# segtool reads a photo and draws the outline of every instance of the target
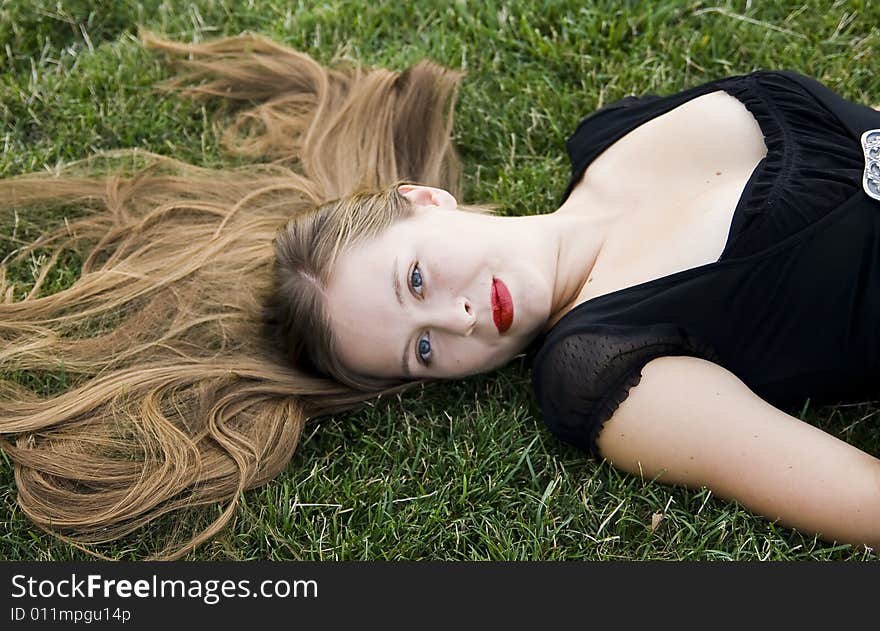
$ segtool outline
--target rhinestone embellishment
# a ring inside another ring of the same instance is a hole
[[[863,179],[863,188],[868,195],[876,200],[880,201],[880,129],[873,129],[863,133],[861,137],[862,148],[865,156],[865,167]]]

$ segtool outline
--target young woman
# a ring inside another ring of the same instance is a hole
[[[707,487],[781,523],[831,540],[880,546],[880,460],[790,415],[805,401],[863,400],[877,394],[880,369],[880,187],[880,113],[842,99],[814,80],[792,72],[759,72],[720,79],[668,96],[626,97],[583,119],[566,145],[574,168],[561,205],[542,214],[507,218],[457,201],[459,168],[450,135],[457,74],[424,61],[401,73],[345,67],[327,70],[309,58],[258,37],[229,38],[193,46],[146,37],[146,44],[182,58],[190,72],[169,85],[195,97],[219,97],[244,105],[224,137],[232,150],[273,162],[219,173],[159,158],[133,174],[26,176],[0,182],[0,205],[6,208],[73,202],[85,212],[15,256],[43,247],[54,252],[25,296],[1,275],[0,356],[4,370],[64,369],[76,379],[71,390],[44,401],[13,381],[1,381],[0,426],[3,447],[15,462],[20,508],[42,528],[87,543],[110,541],[174,510],[228,500],[224,514],[169,556],[181,555],[214,534],[230,519],[238,493],[273,478],[288,463],[306,420],[421,382],[487,372],[527,352],[542,416],[553,433],[623,470],[669,483]],[[66,247],[86,252],[80,278],[66,290],[40,297],[40,284]]]

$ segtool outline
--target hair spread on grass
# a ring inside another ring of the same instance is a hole
[[[291,459],[307,419],[351,409],[366,400],[401,391],[413,383],[371,381],[348,373],[335,360],[322,294],[334,257],[357,239],[366,238],[412,212],[408,200],[397,192],[397,183],[410,182],[442,187],[458,195],[460,168],[451,139],[453,105],[461,74],[424,60],[399,73],[340,62],[331,68],[260,36],[246,35],[196,44],[177,43],[143,32],[145,46],[165,54],[183,73],[162,86],[197,99],[218,98],[227,124],[222,136],[227,150],[260,163],[218,170],[195,167],[170,158],[134,151],[98,155],[54,174],[27,175],[0,181],[0,212],[29,212],[49,205],[74,207],[76,218],[50,230],[0,264],[0,377],[0,435],[0,445],[13,461],[20,509],[40,527],[77,545],[105,543],[123,537],[172,512],[220,503],[224,509],[205,527],[160,547],[152,558],[178,558],[215,535],[232,519],[241,492],[273,479]],[[60,365],[75,385],[55,396],[43,397],[7,376],[15,372],[57,371]],[[80,277],[67,289],[40,295],[48,273],[66,249],[82,254]],[[25,297],[8,275],[9,266],[39,248],[50,253]],[[485,207],[462,207],[475,212],[491,212]]]

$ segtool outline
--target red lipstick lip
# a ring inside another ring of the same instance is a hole
[[[491,297],[492,310],[493,320],[500,334],[502,334],[509,329],[513,321],[514,311],[512,298],[508,289],[501,279],[493,278]]]

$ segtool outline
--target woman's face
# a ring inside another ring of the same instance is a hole
[[[325,295],[339,359],[349,369],[364,376],[409,379],[459,377],[497,369],[523,350],[544,326],[550,316],[553,289],[539,240],[510,219],[457,210],[457,201],[445,191],[428,187],[402,186],[398,190],[415,204],[415,215],[392,225],[376,237],[355,245],[339,256]],[[511,297],[512,319],[499,318],[500,329],[493,317],[493,281],[501,281]]]

